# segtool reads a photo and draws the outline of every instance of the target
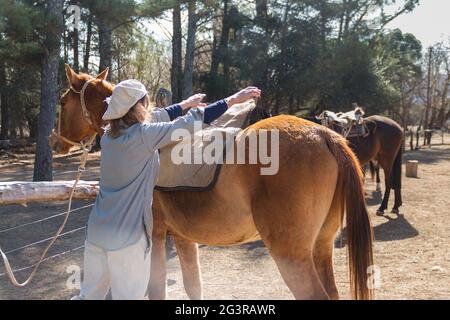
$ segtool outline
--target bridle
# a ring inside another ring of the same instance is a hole
[[[62,111],[60,111],[58,115],[58,125],[57,132],[52,132],[51,136],[52,136],[73,146],[77,146],[84,150],[87,149],[91,149],[94,143],[96,137],[97,133],[96,131],[92,136],[88,136],[88,137],[79,142],[74,141],[69,139],[65,137],[61,134],[61,117]],[[85,92],[90,83],[96,79],[92,79],[85,82],[81,90],[77,91],[71,83],[70,90],[75,93],[80,95],[80,101],[82,109],[83,118],[87,121],[89,125],[93,126],[90,113],[86,106],[85,97]]]

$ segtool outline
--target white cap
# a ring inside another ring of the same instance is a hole
[[[131,108],[148,93],[145,87],[142,83],[137,80],[132,79],[123,81],[116,85],[113,91],[112,96],[104,100],[108,103],[108,107],[102,118],[104,120],[110,120],[119,119],[126,115]]]

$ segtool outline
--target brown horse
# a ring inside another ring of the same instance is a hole
[[[328,129],[292,116],[279,116],[260,121],[241,132],[237,139],[247,139],[250,130],[279,130],[279,141],[280,169],[276,175],[268,176],[260,175],[261,164],[251,165],[224,164],[216,185],[208,191],[200,192],[184,191],[168,192],[154,191],[151,278],[149,286],[149,298],[154,299],[166,298],[166,269],[165,240],[168,229],[173,234],[182,269],[185,289],[191,299],[202,299],[202,286],[197,243],[227,246],[262,239],[276,263],[286,284],[297,299],[337,299],[338,295],[333,272],[333,250],[335,237],[342,224],[345,210],[348,239],[350,282],[352,296],[359,299],[370,299],[373,292],[367,285],[367,268],[372,265],[372,230],[364,198],[361,169],[357,159],[342,137]],[[83,74],[78,75],[67,66],[67,76],[73,89],[67,90],[61,98],[62,103],[60,132],[67,140],[59,139],[56,133],[52,140],[53,148],[61,153],[71,149],[66,140],[81,141],[97,130],[102,114],[106,108],[104,100],[111,92],[113,86],[104,80],[104,74],[95,79]],[[80,90],[88,80],[92,80],[84,91],[90,121],[81,113]]]
[[[400,125],[391,119],[382,116],[374,115],[363,119],[364,123],[368,130],[368,133],[364,135],[356,134],[347,137],[349,144],[363,166],[372,160],[376,160],[383,169],[385,177],[385,193],[381,204],[376,214],[383,214],[387,207],[390,195],[391,189],[395,189],[395,200],[392,212],[399,213],[399,208],[402,204],[401,189],[402,165],[402,149],[404,138],[404,132]],[[355,125],[345,121],[346,125],[333,120],[326,124],[335,131],[345,136],[349,129],[347,125]],[[339,121],[343,121],[342,114],[338,115]],[[327,117],[327,113],[323,113],[320,117]],[[355,111],[362,110],[358,107]]]

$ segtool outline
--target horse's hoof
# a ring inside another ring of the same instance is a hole
[[[397,209],[393,208],[391,211],[391,213],[398,214],[399,214],[399,209]]]
[[[376,215],[379,216],[383,216],[384,214],[384,210],[377,209],[379,210],[376,211]]]

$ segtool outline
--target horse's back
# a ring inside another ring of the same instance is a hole
[[[403,130],[401,126],[395,121],[387,117],[378,115],[375,115],[364,118],[367,121],[376,123],[378,129],[379,128],[388,129],[392,130],[392,132],[397,132],[403,135]]]
[[[360,160],[363,164],[372,159],[377,158],[379,160],[383,158],[390,159],[385,161],[391,161],[396,155],[404,139],[404,132],[401,126],[393,120],[383,116],[375,115],[365,118],[365,119],[370,131],[370,135],[366,140],[350,139],[354,146],[354,149]]]

